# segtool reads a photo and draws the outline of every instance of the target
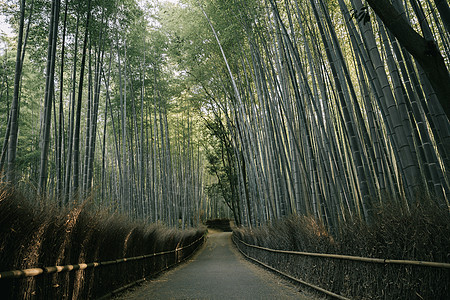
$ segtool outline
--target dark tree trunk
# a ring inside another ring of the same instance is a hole
[[[20,81],[22,66],[22,62],[21,60],[24,25],[25,5],[25,0],[22,0],[20,7],[20,18],[17,48],[15,71],[14,91],[12,104],[11,105],[11,111],[10,115],[11,125],[11,130],[9,135],[8,152],[8,164],[7,181],[11,183],[11,184],[15,184],[16,180],[15,175],[15,164],[17,145],[18,129],[19,107],[19,97]]]
[[[48,154],[50,142],[51,114],[54,92],[54,80],[56,53],[57,36],[59,19],[60,1],[58,0],[52,2],[52,14],[49,29],[47,66],[46,83],[45,93],[43,133],[41,143],[41,158],[39,186],[38,194],[44,194],[46,191],[48,167]]]
[[[75,38],[74,44],[75,44],[73,63],[72,82],[72,89],[71,106],[69,118],[69,133],[67,147],[67,157],[65,171],[65,181],[64,185],[65,203],[69,202],[71,190],[71,179],[72,163],[73,147],[74,125],[75,103],[76,79],[76,72],[78,44],[79,22],[79,15],[77,15]]]
[[[65,46],[65,42],[67,23],[68,4],[69,0],[66,0],[64,14],[63,36],[62,39],[61,59],[60,72],[60,84],[59,111],[59,115],[58,134],[56,146],[56,158],[57,180],[57,191],[56,191],[60,206],[62,206],[61,195],[62,195],[63,187],[62,163],[63,157],[62,145],[63,141],[63,133],[64,125],[63,127],[64,117],[63,96],[64,66]]]
[[[91,7],[91,0],[89,0],[88,3],[86,25],[85,29],[85,33],[83,45],[82,58],[80,69],[80,77],[78,89],[77,108],[75,120],[73,154],[74,152],[73,169],[73,191],[77,194],[79,191],[79,182],[80,160],[80,142],[81,120],[82,99],[83,93],[84,72],[86,61],[86,55],[88,40],[89,28],[89,24],[91,13],[90,9]]]
[[[434,1],[437,8],[442,19],[442,21],[447,31],[450,33],[450,8],[448,3],[447,0],[436,0]]]
[[[444,111],[448,118],[450,117],[450,76],[445,64],[444,60],[434,41],[428,41],[417,33],[407,22],[396,9],[388,0],[368,0],[369,4],[385,25],[397,39],[404,48],[415,58],[417,62],[424,70],[435,92]]]

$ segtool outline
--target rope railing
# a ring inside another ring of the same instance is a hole
[[[291,255],[292,258],[296,256],[299,257],[329,258],[344,261],[355,261],[367,263],[372,263],[380,265],[380,268],[387,268],[387,265],[405,266],[403,268],[410,268],[411,266],[426,267],[431,270],[429,267],[434,268],[431,272],[446,272],[450,268],[450,264],[446,263],[423,261],[404,260],[384,259],[345,255],[318,253],[296,251],[278,250],[250,244],[243,241],[238,236],[234,234],[232,239],[238,250],[248,259],[292,281],[309,287],[336,299],[347,300],[349,298],[335,293],[311,283],[311,281],[316,281],[314,275],[305,275],[308,282],[302,279],[295,277],[290,274],[276,268],[269,263],[260,261],[260,256],[265,262],[268,256],[263,255],[264,252],[275,255],[278,254],[284,254]],[[326,283],[320,277],[318,281],[329,289],[336,290],[334,283],[330,284]],[[297,274],[295,265],[293,269],[288,267],[286,270],[292,271]],[[345,290],[344,293],[351,295],[353,290]],[[311,268],[317,268],[314,263]],[[281,261],[278,260],[277,267],[281,267],[278,264]],[[342,290],[342,285],[337,290]],[[281,268],[285,269],[286,265]],[[262,250],[260,252],[254,250]]]
[[[139,284],[147,280],[146,276],[134,282],[132,282],[113,291],[97,299],[98,300],[104,300],[112,298],[114,295],[119,294],[124,291],[135,285]],[[201,245],[202,244],[198,245],[196,249],[190,254],[184,258],[179,262],[176,262],[154,273],[153,276],[154,276],[177,265],[178,264],[183,261],[185,261],[195,254],[196,251]],[[206,236],[206,232],[202,237],[189,245],[184,247],[184,248],[188,248],[202,239]]]
[[[278,250],[259,246],[250,244],[247,243],[234,236],[235,239],[241,243],[249,247],[262,250],[269,252],[296,255],[318,257],[322,257],[329,258],[346,260],[359,261],[371,263],[388,264],[395,264],[410,265],[450,269],[450,263],[433,262],[425,261],[403,260],[388,259],[372,258],[356,256],[333,254],[316,253],[296,251]]]
[[[175,253],[188,248],[192,246],[200,241],[206,237],[203,234],[201,237],[190,244],[182,247],[171,250],[155,253],[133,257],[119,259],[115,260],[100,262],[83,263],[71,265],[58,266],[54,266],[39,268],[34,268],[19,270],[6,271],[0,272],[0,279],[13,278],[17,278],[32,277],[37,276],[43,274],[48,274],[74,271],[81,270],[122,263],[145,259],[153,257],[160,256],[168,254]]]
[[[250,246],[252,245],[246,243],[239,239],[233,236],[233,241],[240,253],[246,257],[248,259],[255,262],[256,263],[261,265],[266,268],[287,278],[291,280],[307,286],[325,294],[334,298],[342,300],[348,300],[350,299],[340,295],[324,289],[322,288],[300,279],[292,276],[258,260],[245,253],[245,252],[240,249],[235,240],[237,240],[245,245]]]

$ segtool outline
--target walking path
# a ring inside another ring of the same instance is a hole
[[[304,300],[311,299],[316,299],[301,292],[295,287],[269,272],[243,259],[231,243],[231,233],[222,232],[210,234],[205,246],[187,263],[168,272],[155,279],[144,284],[127,293],[120,295],[118,299],[136,300],[151,299],[300,299]]]

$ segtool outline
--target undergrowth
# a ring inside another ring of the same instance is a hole
[[[334,236],[328,233],[323,224],[310,217],[293,216],[266,226],[255,228],[241,228],[234,231],[234,235],[247,243],[274,249],[335,254],[387,259],[427,261],[450,263],[450,215],[448,210],[440,208],[429,201],[421,201],[407,212],[392,203],[375,209],[373,221],[370,225],[360,220],[349,220],[342,222]],[[288,274],[326,289],[353,299],[450,299],[450,269],[436,268],[420,266],[369,263],[334,259],[269,253],[239,244],[247,254]]]
[[[96,209],[87,203],[68,209],[63,210],[51,205],[33,205],[29,199],[24,199],[19,194],[0,186],[0,271],[4,271],[46,267],[50,266],[109,261],[127,257],[131,257],[172,250],[189,245],[204,234],[204,229],[175,230],[159,225],[148,225],[130,222],[127,218]],[[131,282],[156,273],[178,262],[192,253],[197,248],[193,246],[182,251],[152,258],[79,271],[51,274],[46,274],[20,279],[0,279],[0,299],[86,299],[97,298]]]

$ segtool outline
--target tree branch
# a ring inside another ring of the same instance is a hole
[[[450,118],[450,76],[442,56],[434,41],[428,41],[415,31],[388,0],[367,0],[369,4],[384,24],[397,39],[402,46],[414,57],[417,63],[421,66],[430,82],[443,109],[448,118]]]

